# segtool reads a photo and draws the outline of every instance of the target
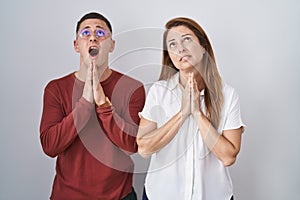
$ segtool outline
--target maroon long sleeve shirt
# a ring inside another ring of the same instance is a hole
[[[85,100],[82,96],[84,82],[79,81],[73,73],[59,79],[51,81],[46,87],[44,93],[44,101],[43,110],[40,127],[40,139],[44,152],[51,157],[57,157],[56,164],[56,173],[50,199],[60,200],[63,199],[115,200],[122,198],[132,191],[132,174],[134,165],[129,155],[137,151],[136,136],[138,128],[139,118],[138,113],[143,109],[145,98],[145,92],[142,83],[118,72],[113,71],[109,78],[101,83],[105,93],[112,103],[112,106],[102,107],[95,107],[95,105]]]

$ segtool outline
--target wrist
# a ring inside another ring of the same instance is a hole
[[[194,111],[192,114],[196,121],[200,120],[201,117],[203,117],[203,113],[200,111]]]
[[[182,123],[186,120],[189,114],[188,114],[182,110],[179,111],[180,118],[181,116]]]
[[[108,97],[105,97],[104,102],[103,100],[96,103],[96,106],[99,107],[104,107],[111,106],[112,105]]]

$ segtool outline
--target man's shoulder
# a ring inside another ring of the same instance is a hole
[[[127,74],[121,72],[115,71],[117,70],[112,70],[112,71],[114,78],[118,79],[118,82],[122,83],[126,84],[125,83],[137,85],[143,85],[143,83],[142,82]]]
[[[113,94],[116,95],[126,97],[133,95],[138,96],[139,98],[143,97],[144,99],[145,95],[145,90],[144,86],[142,82],[134,78],[129,75],[113,70],[112,76],[114,84],[113,85]]]
[[[66,85],[68,83],[73,81],[74,79],[74,73],[72,73],[74,72],[70,73],[62,77],[56,78],[51,80],[51,82],[50,80],[46,86],[46,88],[50,88],[62,86]]]

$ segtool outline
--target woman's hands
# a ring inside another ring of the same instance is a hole
[[[184,121],[191,113],[195,119],[196,117],[196,115],[202,114],[202,112],[200,108],[200,92],[198,88],[197,83],[194,77],[194,75],[193,73],[189,73],[188,80],[182,95],[182,101],[181,110]]]
[[[195,74],[191,73],[190,83],[191,91],[191,113],[196,120],[197,118],[203,114],[200,107],[200,93],[196,79],[195,80],[194,75]]]
[[[191,94],[190,79],[190,75],[189,75],[187,83],[182,94],[182,96],[181,110],[183,121],[191,114]]]

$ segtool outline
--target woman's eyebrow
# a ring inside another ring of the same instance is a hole
[[[175,40],[176,39],[171,39],[167,41],[169,42],[168,43]]]
[[[191,36],[191,34],[190,34],[185,34],[180,37]]]

